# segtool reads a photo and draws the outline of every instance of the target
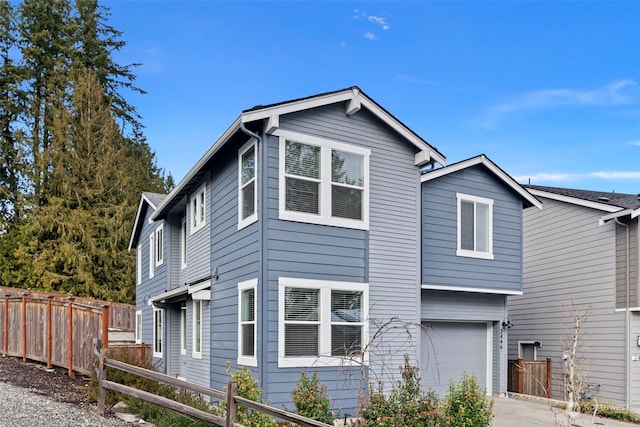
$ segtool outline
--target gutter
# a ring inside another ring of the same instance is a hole
[[[630,378],[631,372],[630,346],[631,342],[630,333],[631,335],[630,298],[630,229],[628,224],[624,224],[616,217],[614,220],[616,224],[625,227],[626,231],[626,244],[625,267],[625,344],[625,363],[626,361],[625,370],[626,388],[625,392],[626,396],[626,408],[628,411],[630,407],[631,391],[631,382]]]

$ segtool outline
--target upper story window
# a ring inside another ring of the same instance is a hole
[[[257,366],[256,345],[257,341],[256,324],[256,297],[257,279],[252,279],[238,284],[239,298],[239,318],[238,351],[238,364],[249,366]]]
[[[369,164],[370,150],[361,147],[281,130],[275,132],[280,138],[280,189],[280,219],[360,229],[368,229],[369,215]]]
[[[457,193],[457,255],[462,256],[489,259],[493,259],[493,200],[480,197]]]
[[[155,231],[155,267],[159,266],[163,264],[164,257],[163,227],[161,224]]]
[[[181,223],[180,242],[180,251],[181,267],[182,269],[186,268],[187,264],[187,223],[186,218],[183,218]]]
[[[136,249],[136,282],[138,285],[142,283],[142,249],[140,244],[139,243]]]
[[[360,283],[325,281],[285,278],[279,278],[279,367],[294,367],[313,366],[318,364],[336,366],[350,363],[350,356],[359,356],[363,348],[363,341],[368,336],[365,322],[368,304],[368,284]]]
[[[239,173],[238,216],[238,230],[256,221],[257,217],[257,146],[256,142],[253,138],[239,150]]]
[[[192,195],[190,203],[191,209],[191,233],[193,234],[204,226],[206,222],[206,185],[203,185]]]
[[[154,243],[155,239],[155,235],[156,234],[152,233],[149,236],[149,278],[151,279],[154,277],[155,273],[155,259],[154,261],[155,253],[155,245]]]

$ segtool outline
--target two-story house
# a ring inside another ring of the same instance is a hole
[[[155,363],[168,374],[218,389],[228,384],[227,364],[248,366],[273,405],[290,404],[290,394],[302,371],[316,370],[340,409],[353,414],[359,387],[380,380],[392,385],[406,354],[423,368],[424,384],[445,393],[450,378],[456,379],[462,371],[475,372],[490,392],[506,392],[506,295],[520,293],[522,209],[540,203],[483,155],[445,168],[445,156],[357,88],[352,88],[245,110],[166,197],[144,193],[131,241],[138,254],[137,300],[139,340],[152,343]]]
[[[625,194],[539,186],[527,186],[529,191],[545,203],[542,211],[528,210],[524,216],[524,264],[523,277],[524,295],[510,298],[510,316],[514,327],[510,330],[509,359],[544,360],[550,357],[552,366],[551,397],[565,400],[567,378],[566,361],[568,346],[575,327],[574,307],[582,321],[578,353],[579,371],[577,375],[585,381],[585,392],[602,400],[636,409],[640,408],[640,281],[638,273],[639,258],[638,245],[640,238],[638,223],[640,212],[640,196],[636,194]]]

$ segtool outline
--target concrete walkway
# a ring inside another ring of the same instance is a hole
[[[563,423],[563,410],[557,407],[554,407],[551,401],[527,401],[512,397],[508,398],[504,397],[496,397],[494,400],[494,409],[495,417],[493,423],[493,427],[567,427],[566,423]],[[618,427],[629,427],[633,426],[638,427],[637,424],[623,422],[606,418],[596,417],[594,418],[588,414],[578,414],[576,418],[572,420],[572,426],[580,427],[595,426]]]

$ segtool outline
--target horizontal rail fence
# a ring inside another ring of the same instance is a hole
[[[12,288],[0,287],[0,351],[4,355],[20,357],[25,361],[28,359],[46,363],[47,368],[58,367],[66,368],[70,377],[74,378],[74,371],[87,375],[93,371],[95,359],[93,355],[92,339],[99,336],[106,349],[108,345],[109,316],[113,311],[109,304],[101,301],[47,294],[40,292],[33,292]],[[118,304],[116,311],[118,319],[128,318],[129,314],[125,315],[124,304]],[[147,352],[142,344],[133,350],[140,353],[143,360]],[[133,315],[135,322],[135,307],[128,306]]]
[[[328,424],[310,419],[305,417],[240,397],[237,393],[237,384],[233,382],[229,383],[225,392],[194,384],[154,371],[132,365],[109,358],[106,349],[99,350],[101,346],[98,340],[93,340],[94,355],[99,361],[96,367],[99,388],[98,393],[98,412],[103,416],[105,412],[105,395],[107,389],[143,400],[176,412],[223,427],[244,427],[237,423],[238,406],[244,406],[272,417],[304,427],[332,427]],[[226,403],[226,413],[224,417],[206,412],[161,396],[108,380],[106,371],[109,367],[164,384],[202,395],[211,397],[216,401]]]

